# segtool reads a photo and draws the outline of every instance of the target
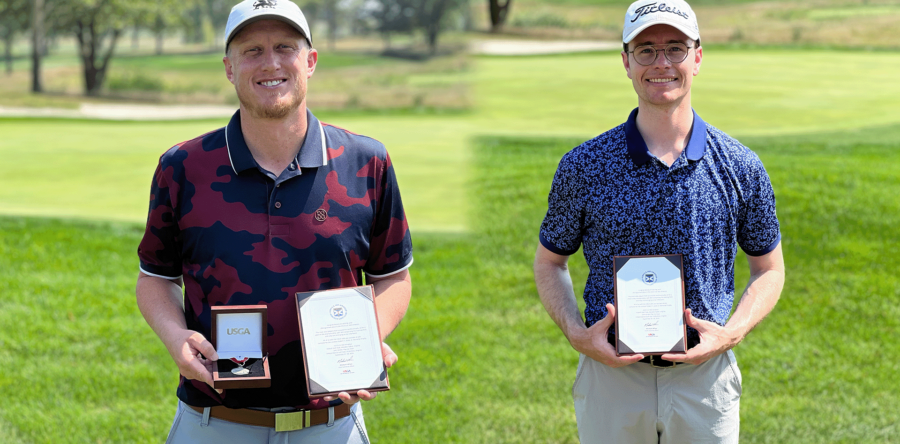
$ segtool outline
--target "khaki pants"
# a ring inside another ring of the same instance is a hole
[[[366,431],[361,407],[358,402],[352,406],[350,416],[334,420],[332,424],[323,424],[288,432],[277,432],[272,428],[240,424],[213,418],[195,411],[179,400],[175,418],[165,444],[370,444]]]
[[[573,396],[580,440],[583,444],[606,443],[621,444],[632,443],[636,444],[737,443],[739,438],[739,404],[741,392],[741,374],[731,350],[700,365],[683,365],[667,368],[657,368],[645,363],[637,363],[621,368],[611,368],[581,354],[573,390]]]

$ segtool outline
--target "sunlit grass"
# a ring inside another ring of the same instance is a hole
[[[741,138],[763,159],[776,190],[788,273],[782,300],[773,312],[736,350],[743,372],[742,443],[889,443],[899,434],[900,386],[894,384],[900,347],[894,339],[900,327],[900,281],[892,265],[900,243],[895,227],[900,223],[900,125],[837,133]],[[414,295],[408,315],[389,339],[401,360],[391,371],[392,389],[364,407],[373,442],[577,443],[570,390],[578,357],[543,310],[531,279],[531,263],[550,182],[560,156],[582,139],[484,137],[476,141],[469,187],[471,234],[414,234],[416,263],[412,269]],[[132,298],[136,268],[135,248],[143,230],[140,224],[71,222],[49,219],[0,218],[0,344],[0,361],[14,364],[15,372],[0,372],[0,389],[6,399],[0,413],[0,430],[11,430],[21,442],[161,442],[174,412],[175,369],[162,345],[143,321]],[[581,293],[587,272],[580,252],[570,259],[577,294]],[[747,282],[746,260],[738,257],[737,285]]]

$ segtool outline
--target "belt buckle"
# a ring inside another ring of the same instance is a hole
[[[275,428],[276,432],[282,432],[300,430],[310,426],[310,410],[298,410],[300,411],[285,413],[275,413]]]
[[[659,368],[669,368],[673,367],[677,365],[677,363],[670,361],[666,361],[670,364],[666,365],[656,365],[655,360],[655,355],[650,355],[650,364],[652,367]],[[660,357],[660,362],[664,361]]]

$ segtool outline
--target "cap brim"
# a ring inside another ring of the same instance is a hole
[[[689,38],[693,40],[698,40],[700,36],[697,32],[680,23],[675,23],[663,21],[658,21],[654,22],[649,22],[640,26],[635,29],[623,39],[623,43],[628,44],[644,30],[652,26],[659,25],[663,25],[670,26],[677,29],[683,33]]]
[[[290,25],[307,40],[311,48],[312,44],[311,39],[306,35],[301,26],[301,25],[281,15],[275,14],[261,14],[249,18],[240,23],[226,38],[226,49],[235,36],[245,27],[257,21],[269,19],[281,21]]]

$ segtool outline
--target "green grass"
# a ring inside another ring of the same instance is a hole
[[[788,45],[796,47],[885,48],[899,49],[893,31],[900,12],[894,0],[796,0],[782,1],[760,0],[696,0],[690,2],[697,15],[703,41],[707,44],[739,43],[771,46]],[[579,39],[616,41],[621,38],[625,10],[631,2],[627,0],[518,0],[512,6],[506,26],[507,31],[516,35],[538,38]],[[479,9],[477,14],[487,23],[487,12]]]
[[[556,5],[608,6],[617,6],[623,8],[627,8],[634,1],[626,0],[525,0],[520,3],[527,4],[532,4],[539,5],[543,4]],[[749,3],[755,3],[768,1],[772,0],[693,0],[689,2],[692,6],[705,5],[739,5]],[[803,3],[805,0],[788,0],[787,3]]]
[[[783,297],[773,313],[736,350],[744,375],[742,443],[889,443],[898,435],[896,420],[900,415],[900,386],[894,383],[900,346],[894,339],[900,326],[900,282],[890,261],[898,255],[900,212],[900,125],[834,133],[743,138],[764,160],[776,190],[788,273]],[[366,405],[367,424],[375,442],[553,443],[578,442],[569,392],[578,358],[541,307],[532,282],[531,263],[549,184],[559,158],[581,139],[484,137],[475,141],[472,179],[467,190],[473,202],[470,234],[415,234],[414,299],[405,320],[389,340],[401,359],[392,372],[393,389]],[[0,314],[0,361],[14,362],[18,373],[0,372],[0,387],[6,403],[0,413],[0,430],[11,430],[21,442],[159,442],[164,438],[174,412],[175,370],[165,350],[141,318],[134,303],[135,250],[142,229],[136,224],[78,222],[27,218],[0,218]],[[579,253],[572,258],[574,282],[580,295],[587,270]],[[738,258],[738,286],[747,280],[746,260]]]
[[[557,159],[572,146],[623,121],[636,102],[617,53],[545,57],[479,58],[470,74],[478,100],[472,112],[441,115],[408,113],[317,113],[323,120],[378,139],[387,145],[395,164],[415,242],[414,297],[409,313],[390,341],[402,358],[392,373],[393,390],[365,406],[369,429],[377,442],[577,442],[569,391],[578,359],[538,303],[529,268]],[[900,88],[885,74],[900,69],[900,53],[772,49],[710,48],[694,85],[694,105],[706,121],[736,136],[761,155],[776,187],[789,276],[783,298],[773,314],[737,350],[745,378],[742,443],[890,442],[899,434],[900,388],[896,383],[900,286],[891,261],[900,254],[895,226],[900,225],[900,117],[895,104]],[[20,373],[0,373],[0,434],[5,442],[160,442],[174,414],[175,369],[163,348],[134,306],[135,252],[145,214],[149,181],[159,155],[171,145],[223,125],[225,121],[173,122],[100,122],[36,119],[0,119],[0,199],[0,230],[0,362],[15,363]],[[423,72],[412,77],[426,87],[449,82],[444,74]],[[587,271],[578,254],[572,258],[576,291],[580,294]],[[739,256],[737,282],[747,280],[746,262]],[[158,68],[182,62],[160,59]]]
[[[99,98],[84,98],[80,61],[63,50],[45,58],[42,83],[47,94],[31,95],[30,65],[17,60],[14,71],[0,86],[0,105],[35,107],[76,107],[80,102],[101,100],[112,101],[128,100],[155,103],[210,104],[237,104],[234,88],[226,78],[221,52],[154,55],[142,54],[120,54],[112,59],[104,88]],[[443,56],[424,61],[394,59],[367,53],[320,50],[316,73],[310,82],[310,89],[318,93],[309,97],[310,107],[321,110],[378,110],[382,111],[427,110],[456,111],[469,109],[471,104],[467,87],[468,60],[465,54]]]
[[[900,52],[845,52],[820,50],[762,49],[720,49],[706,50],[699,76],[694,78],[692,102],[700,115],[719,128],[731,133],[754,134],[813,132],[895,123],[900,122],[895,99],[900,93],[900,85],[888,80],[891,72],[900,69]],[[618,53],[600,53],[546,57],[480,57],[475,74],[475,96],[479,98],[480,124],[495,134],[570,134],[595,135],[625,120],[637,101]]]
[[[467,227],[465,185],[470,173],[468,141],[472,135],[577,135],[586,139],[622,122],[637,103],[617,53],[602,53],[545,57],[481,57],[470,74],[477,103],[472,113],[430,114],[316,113],[325,121],[384,141],[395,162],[409,219],[416,231],[462,231]],[[98,122],[58,120],[0,119],[0,156],[16,161],[0,163],[0,213],[131,221],[145,220],[148,184],[159,155],[170,146],[226,124],[224,120],[185,122]],[[824,131],[900,122],[894,98],[900,95],[900,85],[888,80],[889,73],[900,70],[900,52],[801,51],[785,49],[715,49],[707,51],[701,73],[694,81],[694,103],[698,112],[710,123],[732,134],[755,135]],[[423,82],[440,82],[441,76],[429,77],[423,73]]]
[[[142,222],[146,220],[150,181],[160,155],[174,145],[225,125],[227,120],[172,122],[123,122],[32,119],[0,119],[0,156],[16,161],[0,162],[0,214],[17,214]],[[459,231],[465,229],[465,221],[459,211],[465,211],[465,199],[461,190],[467,178],[465,136],[458,131],[467,127],[466,116],[332,116],[320,114],[322,120],[380,140],[387,146],[395,164],[412,226],[418,230]]]

